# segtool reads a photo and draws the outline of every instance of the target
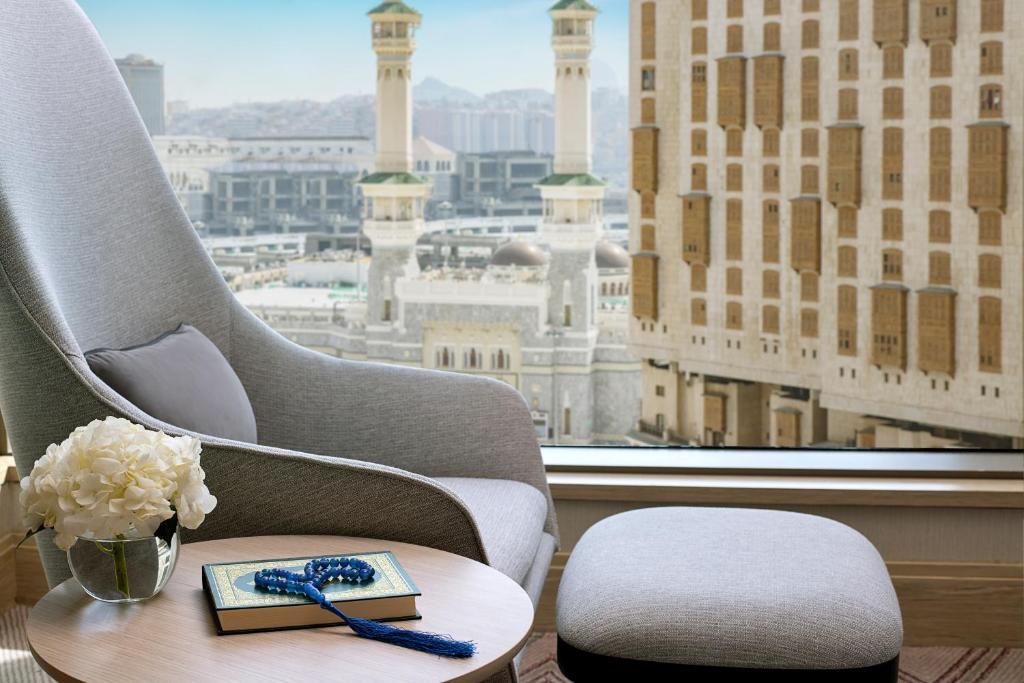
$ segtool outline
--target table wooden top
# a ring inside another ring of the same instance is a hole
[[[534,615],[532,603],[522,588],[509,578],[486,565],[439,550],[390,541],[326,536],[271,536],[223,540],[183,545],[175,571],[163,592],[149,601],[132,605],[115,605],[94,601],[73,578],[50,591],[31,611],[27,633],[33,653],[42,668],[59,681],[118,683],[142,681],[353,681],[480,681],[502,669],[528,639]],[[423,593],[416,603],[424,619],[397,625],[476,641],[479,653],[466,660],[447,659],[358,637],[345,626],[325,628],[218,636],[201,583],[202,564],[283,557],[345,555],[379,550],[391,550]]]

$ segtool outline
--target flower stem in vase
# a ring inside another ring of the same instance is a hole
[[[112,542],[110,548],[107,548],[97,541],[95,544],[101,551],[113,558],[114,562],[115,581],[117,590],[126,598],[130,598],[130,589],[126,556],[125,551],[125,543],[118,541]]]

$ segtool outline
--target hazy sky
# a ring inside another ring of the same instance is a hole
[[[374,71],[367,11],[375,5],[374,0],[78,0],[117,58],[135,51],[165,64],[167,99],[185,99],[194,107],[226,105],[235,102],[292,99],[330,100],[342,94],[372,94]],[[545,13],[555,0],[408,0],[424,15],[413,69],[415,83],[428,76],[480,93],[513,88],[552,88],[553,74],[549,18]],[[628,69],[628,0],[593,0],[602,11],[597,23],[594,74],[596,85],[626,85]]]

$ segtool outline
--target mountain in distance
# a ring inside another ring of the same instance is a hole
[[[478,104],[482,102],[482,98],[467,90],[449,85],[433,77],[427,77],[419,84],[414,87],[414,100],[418,102],[445,102],[453,104]]]

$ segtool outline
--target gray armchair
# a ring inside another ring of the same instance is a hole
[[[521,584],[536,602],[555,547],[555,519],[529,411],[517,391],[496,381],[459,375],[338,360],[302,348],[279,336],[237,302],[203,249],[165,177],[117,69],[88,20],[71,0],[6,0],[0,7],[0,402],[20,473],[24,476],[49,443],[62,440],[75,427],[112,414],[176,435],[184,431],[141,412],[93,375],[83,357],[84,349],[136,345],[187,321],[216,343],[242,380],[256,413],[260,444],[238,443],[203,435],[203,464],[220,506],[187,541],[262,534],[347,534],[424,544],[491,564]],[[54,584],[69,576],[64,557],[44,535],[40,544],[49,583]]]

